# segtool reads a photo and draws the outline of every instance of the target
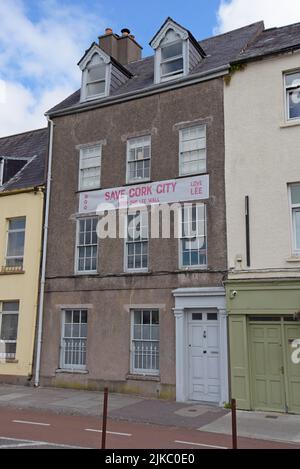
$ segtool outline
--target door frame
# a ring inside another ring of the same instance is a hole
[[[176,398],[177,402],[185,402],[189,401],[189,369],[188,324],[188,313],[193,311],[210,310],[218,313],[219,317],[220,367],[220,386],[221,388],[219,405],[223,407],[228,401],[229,397],[228,347],[228,333],[227,322],[226,299],[225,289],[221,287],[213,287],[211,288],[193,288],[179,289],[172,292],[175,298],[175,307],[173,311],[175,316],[176,328]]]

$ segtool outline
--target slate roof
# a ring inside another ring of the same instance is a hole
[[[208,74],[217,68],[228,66],[247,46],[264,28],[263,22],[258,22],[221,35],[212,37],[199,42],[199,44],[206,54],[206,55],[190,74],[191,77],[198,73]],[[154,85],[154,56],[151,56],[127,65],[126,68],[135,76],[112,93],[110,97],[122,96],[124,94],[157,88],[158,85]],[[47,114],[51,115],[55,113],[80,104],[80,90],[78,90],[62,102],[50,110]],[[90,101],[90,106],[97,101]]]
[[[22,169],[11,179],[0,188],[0,192],[6,192],[20,189],[24,189],[39,186],[44,184],[46,179],[46,165],[48,142],[48,128],[31,131],[16,135],[0,138],[0,157],[28,158],[28,161]]]
[[[277,28],[266,29],[258,36],[256,38],[247,49],[240,53],[235,62],[255,60],[269,55],[278,54],[278,53],[300,48],[300,23],[299,23]]]

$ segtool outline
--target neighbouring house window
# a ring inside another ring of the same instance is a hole
[[[287,119],[291,120],[292,119],[300,119],[300,71],[291,73],[285,75],[286,102],[287,108]]]
[[[149,246],[148,227],[148,214],[146,210],[138,211],[134,214],[128,214],[127,219],[127,228],[126,251],[126,271],[144,271],[148,269],[148,250]]]
[[[101,161],[102,145],[92,145],[82,148],[80,151],[80,168],[79,187],[79,191],[96,189],[100,188],[101,182]]]
[[[66,310],[63,314],[63,325],[61,351],[61,369],[80,370],[84,370],[86,367],[87,341],[87,310]]]
[[[160,343],[159,334],[159,310],[146,310],[136,310],[132,311],[132,350],[131,354],[132,372],[136,374],[155,375],[159,375],[159,347]]]
[[[294,184],[290,186],[291,198],[292,223],[293,239],[293,250],[295,254],[300,255],[300,183],[298,184]]]
[[[87,99],[92,98],[105,96],[106,92],[106,69],[107,65],[103,61],[99,55],[100,54],[94,54],[91,60],[86,69],[86,95]]]
[[[198,268],[206,267],[207,263],[207,246],[206,223],[206,208],[205,204],[198,204],[194,205],[190,204],[186,204],[182,209],[181,230],[181,238],[180,242],[181,246],[181,251],[180,255],[181,259],[181,267],[186,268]]]
[[[205,173],[206,171],[206,125],[201,125],[203,126],[191,127],[180,130],[180,176],[183,176],[192,174]]]
[[[17,336],[18,330],[19,308],[19,301],[9,301],[7,302],[0,302],[0,359],[12,359],[12,360],[16,358]]]
[[[143,137],[130,139],[127,143],[127,183],[141,181],[150,179],[150,172],[151,150],[151,136],[145,136]]]
[[[77,269],[78,273],[97,273],[98,242],[97,231],[98,218],[94,218],[86,218],[78,220],[77,225]]]
[[[6,264],[7,267],[16,267],[23,268],[24,252],[25,239],[26,217],[21,217],[19,218],[15,218],[8,220],[8,237],[7,241]]]

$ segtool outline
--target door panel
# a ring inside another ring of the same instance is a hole
[[[252,395],[253,407],[258,410],[277,411],[285,411],[285,395],[283,371],[283,354],[281,336],[281,325],[277,325],[250,324],[251,359],[252,387]]]
[[[300,413],[300,364],[293,363],[292,359],[292,355],[295,350],[292,346],[293,341],[296,339],[300,339],[300,325],[289,325],[284,325],[285,332],[285,336],[286,358],[287,362],[286,366],[287,372],[287,384],[288,388],[287,392],[288,394],[289,412]]]
[[[193,321],[189,323],[189,385],[190,389],[189,398],[193,400],[212,402],[219,402],[220,398],[220,391],[219,336],[219,325],[217,321],[205,321],[207,315],[203,314],[204,321]]]

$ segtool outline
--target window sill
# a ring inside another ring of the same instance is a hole
[[[92,271],[90,272],[75,272],[74,276],[75,275],[77,277],[92,276],[96,276],[100,274],[96,271]]]
[[[127,380],[140,381],[147,381],[160,382],[160,376],[158,375],[144,375],[132,374],[128,374],[126,377]]]
[[[74,192],[77,194],[87,193],[92,192],[99,191],[103,189],[100,187],[95,187],[97,188],[87,189],[80,189]]]
[[[123,186],[126,187],[134,185],[139,185],[147,183],[151,183],[154,182],[150,179],[140,179],[140,180],[125,182],[127,183]]]
[[[19,360],[13,359],[0,359],[0,365],[11,364],[18,364],[19,362]]]
[[[0,275],[20,275],[25,274],[25,270],[21,269],[17,269],[6,267],[2,267],[0,271]]]
[[[291,263],[300,263],[300,255],[296,256],[298,255],[295,255],[291,257],[287,259],[286,258],[286,262]]]
[[[124,272],[125,274],[130,275],[145,274],[149,274],[150,272],[147,268],[146,270],[140,269],[142,270],[128,270]]]
[[[208,266],[206,265],[204,266],[190,266],[192,267],[184,266],[180,266],[179,270],[180,272],[180,273],[200,271],[206,271],[208,270]]]
[[[90,373],[89,372],[88,370],[79,370],[73,369],[75,370],[63,369],[58,369],[54,372],[57,374],[81,374],[85,375]]]
[[[280,128],[287,128],[291,127],[300,126],[300,119],[295,119],[294,121],[290,121],[282,123],[280,126]]]

